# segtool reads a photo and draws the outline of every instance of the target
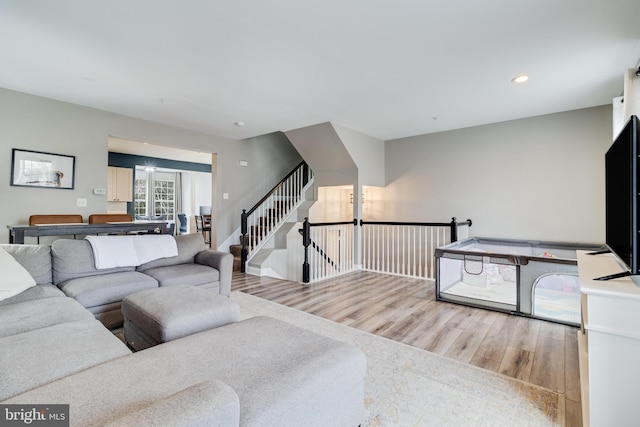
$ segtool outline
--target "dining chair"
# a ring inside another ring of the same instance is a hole
[[[129,214],[91,214],[88,218],[89,224],[104,224],[112,222],[133,222],[133,217]]]
[[[187,221],[186,214],[182,213],[178,213],[177,216],[180,224],[179,229],[179,234],[183,234],[187,232]]]
[[[200,215],[196,215],[195,217],[196,225],[196,229],[197,231],[202,233],[204,237],[205,241],[205,243],[211,246],[211,228],[210,223],[206,225],[204,218]]]
[[[78,214],[37,214],[29,216],[29,225],[31,226],[51,224],[70,224],[83,223],[83,219],[82,215]],[[38,235],[37,239],[37,243],[40,244],[40,238]],[[74,234],[74,239],[76,236]]]

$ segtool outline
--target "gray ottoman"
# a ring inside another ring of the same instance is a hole
[[[238,321],[240,317],[239,305],[227,297],[221,296],[209,290],[191,286],[170,286],[151,289],[137,292],[126,297],[122,302],[122,309],[124,320],[124,333],[125,341],[136,351],[145,349],[155,345]]]

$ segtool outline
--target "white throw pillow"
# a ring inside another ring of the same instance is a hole
[[[16,295],[37,284],[34,279],[22,265],[16,261],[14,257],[2,248],[0,248],[0,301]]]

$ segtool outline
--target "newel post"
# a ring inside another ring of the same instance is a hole
[[[247,217],[246,210],[243,209],[241,216],[241,243],[242,247],[241,252],[241,272],[246,272],[246,263],[248,254],[247,243]]]
[[[302,233],[303,242],[304,250],[304,262],[302,267],[303,273],[303,277],[302,279],[303,283],[310,283],[310,268],[308,254],[308,248],[311,242],[310,235],[310,223],[308,217],[305,217],[303,224]]]
[[[452,243],[457,241],[458,239],[457,226],[457,222],[456,217],[452,217],[452,220],[450,224],[451,230],[451,241]]]

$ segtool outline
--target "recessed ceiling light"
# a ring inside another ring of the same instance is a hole
[[[235,125],[236,126],[241,127],[245,125],[245,123],[241,121],[238,121],[234,123]]]
[[[529,78],[529,75],[525,74],[520,74],[512,79],[511,82],[516,83],[522,83],[526,82]]]

